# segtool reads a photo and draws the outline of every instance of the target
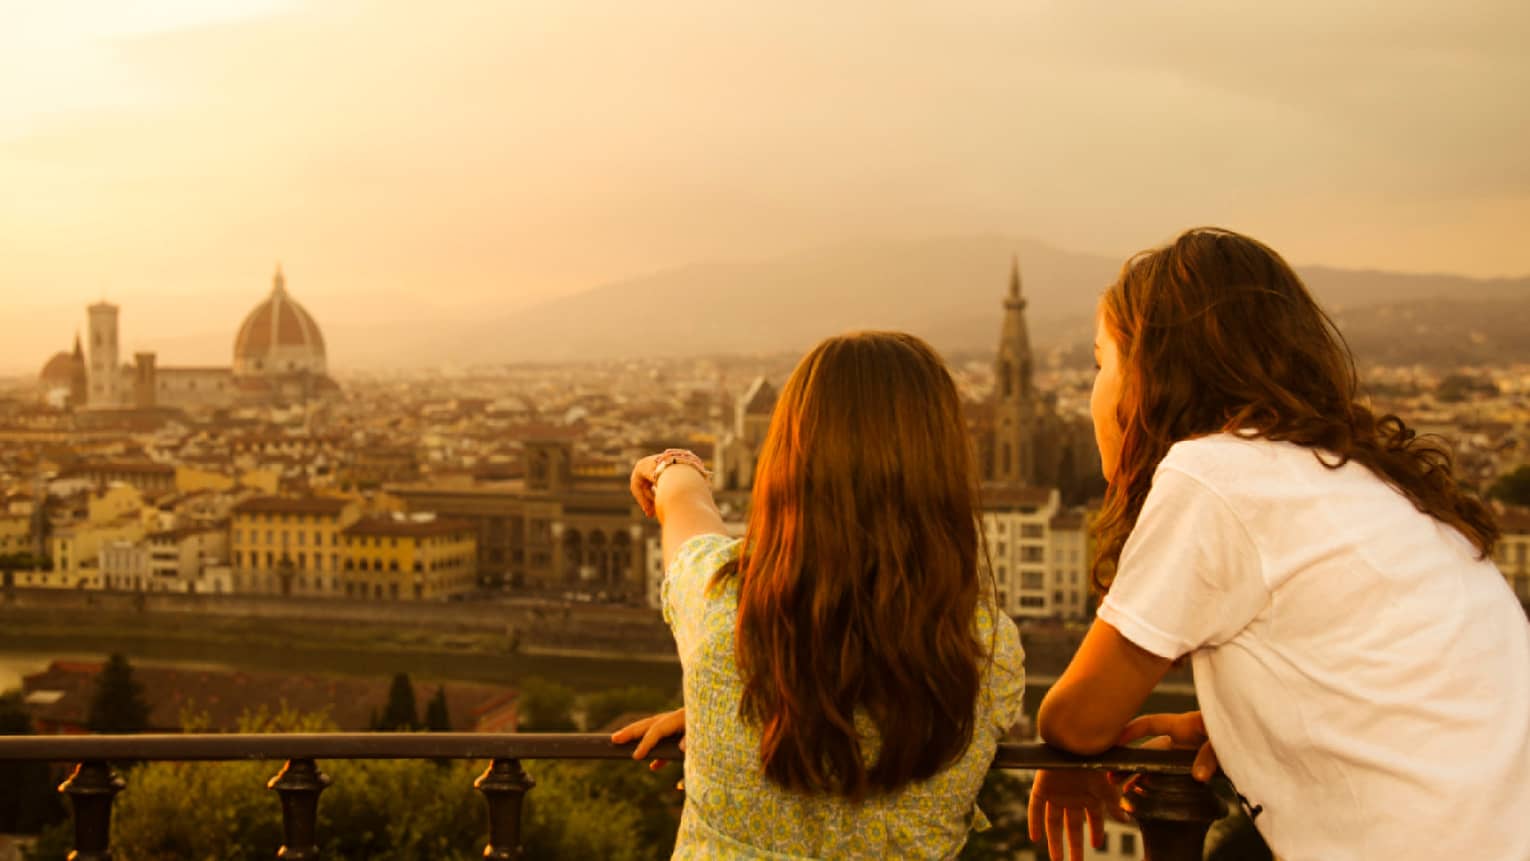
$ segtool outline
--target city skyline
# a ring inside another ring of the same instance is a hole
[[[526,306],[646,273],[705,262],[770,260],[842,242],[996,233],[1119,258],[1197,223],[1218,222],[1266,240],[1296,263],[1491,276],[1530,273],[1530,252],[1521,241],[1530,171],[1522,152],[1526,66],[1518,55],[1530,14],[1516,4],[1481,2],[1443,16],[1427,4],[1394,5],[1385,20],[1323,3],[1246,8],[1234,16],[1205,4],[1150,11],[1039,3],[980,5],[965,15],[856,5],[828,10],[528,6],[419,16],[402,7],[247,0],[217,6],[165,0],[130,10],[20,9],[0,46],[11,90],[0,110],[0,179],[11,192],[0,216],[8,247],[0,262],[4,370],[23,373],[73,335],[80,307],[104,297],[127,308],[147,339],[202,332],[257,300],[274,262],[287,263],[295,288],[319,316],[365,327]]]

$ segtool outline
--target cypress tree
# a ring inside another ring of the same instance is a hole
[[[379,729],[383,731],[406,731],[420,728],[417,705],[412,683],[407,673],[397,673],[393,679]]]
[[[432,732],[451,732],[451,727],[444,687],[439,687],[427,705],[425,723],[428,730]]]
[[[96,688],[90,706],[87,721],[88,730],[98,733],[136,733],[148,730],[150,708],[144,699],[141,685],[134,679],[131,665],[122,653],[113,653],[96,678]]]

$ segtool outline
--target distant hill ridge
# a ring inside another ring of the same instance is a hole
[[[912,331],[947,351],[989,351],[998,335],[1001,307],[1012,256],[1019,257],[1033,341],[1041,348],[1071,345],[1091,338],[1094,303],[1117,273],[1123,259],[1067,251],[1036,241],[994,235],[906,241],[862,242],[827,247],[759,263],[695,264],[604,285],[511,315],[466,324],[435,335],[420,353],[458,363],[535,359],[554,360],[798,351],[830,334],[857,328],[892,328]],[[1479,279],[1450,275],[1398,273],[1313,266],[1298,269],[1315,296],[1336,316],[1362,361],[1413,362],[1502,362],[1530,359],[1530,278]]]

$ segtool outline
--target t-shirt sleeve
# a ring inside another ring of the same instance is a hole
[[[661,601],[664,618],[674,634],[682,663],[686,663],[695,646],[701,641],[707,622],[709,607],[707,590],[715,574],[726,565],[738,559],[741,540],[718,534],[703,534],[691,538],[681,545],[661,584]]]
[[[1115,579],[1097,614],[1130,641],[1155,655],[1172,660],[1203,647],[1219,645],[1233,638],[1269,603],[1270,593],[1263,576],[1260,555],[1245,525],[1221,495],[1191,476],[1171,467],[1160,467],[1136,524],[1123,548]]]

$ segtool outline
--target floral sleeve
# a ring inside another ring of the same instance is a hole
[[[709,619],[708,587],[716,573],[724,566],[738,559],[741,540],[718,534],[705,534],[693,537],[682,544],[667,571],[661,587],[663,614],[675,637],[682,664],[688,666],[690,657],[703,638]]]

